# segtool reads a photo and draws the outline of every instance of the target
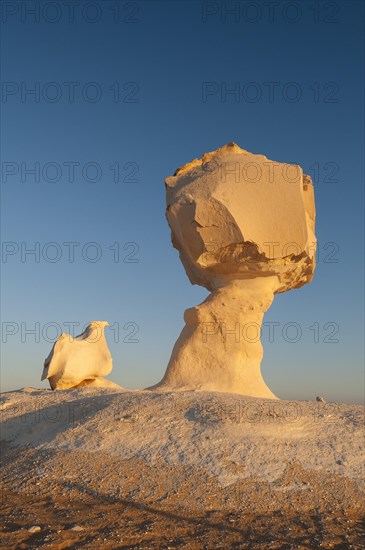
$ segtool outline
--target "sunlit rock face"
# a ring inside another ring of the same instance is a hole
[[[261,375],[260,364],[263,353],[259,335],[255,341],[247,332],[247,323],[261,327],[263,315],[272,302],[274,294],[301,287],[312,280],[315,264],[316,241],[315,232],[315,207],[312,181],[297,164],[280,163],[242,149],[233,142],[183,166],[166,179],[167,206],[166,215],[171,231],[173,245],[177,249],[191,283],[204,286],[213,293],[202,304],[185,312],[185,326],[174,348],[164,379],[156,387],[162,389],[201,389],[234,392],[263,397],[275,397],[266,385]]]
[[[252,154],[231,143],[178,169],[173,176],[166,178],[167,200],[166,216],[171,229],[173,245],[179,250],[180,257],[192,284],[199,284],[211,290],[230,280],[277,275],[279,284],[275,292],[281,292],[304,285],[312,279],[315,265],[316,238],[314,234],[315,210],[313,187],[310,177],[304,174],[299,165],[281,163],[269,160],[263,155]]]
[[[52,389],[67,389],[89,385],[101,387],[119,387],[111,381],[102,378],[111,372],[112,368],[112,358],[105,338],[104,329],[109,324],[105,321],[92,321],[86,328],[82,334],[74,338],[70,334],[62,333],[55,343],[49,355],[45,360],[43,372],[41,380],[48,379]]]

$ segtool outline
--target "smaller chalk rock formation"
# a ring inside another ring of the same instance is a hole
[[[153,388],[160,390],[201,390],[239,393],[256,397],[276,398],[263,379],[260,368],[263,352],[260,337],[263,316],[270,306],[276,294],[299,288],[312,281],[315,264],[316,239],[315,234],[315,205],[312,181],[299,165],[274,162],[263,155],[250,153],[232,142],[212,152],[205,154],[180,168],[166,180],[167,207],[166,215],[171,231],[173,245],[177,249],[191,283],[205,286],[211,293],[204,302],[185,311],[185,325],[175,345],[163,380]]]
[[[85,386],[111,387],[118,388],[119,386],[110,381],[103,378],[111,372],[112,368],[112,358],[105,338],[104,331],[105,327],[109,325],[107,321],[92,321],[86,328],[83,333],[74,338],[70,335],[63,332],[54,344],[49,356],[45,359],[43,372],[41,380],[48,379],[52,390],[57,389],[61,390]]]

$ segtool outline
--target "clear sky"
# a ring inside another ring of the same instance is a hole
[[[165,214],[164,178],[181,165],[228,142],[278,161],[299,163],[314,179],[317,210],[318,264],[312,284],[276,297],[264,321],[278,323],[272,343],[264,326],[262,338],[265,352],[262,369],[268,385],[279,397],[309,399],[322,394],[329,400],[361,402],[364,388],[363,345],[363,190],[364,2],[201,2],[197,1],[81,2],[2,2],[2,320],[2,390],[27,386],[48,387],[48,382],[40,382],[43,362],[60,330],[69,332],[67,323],[75,323],[74,335],[90,320],[108,320],[112,327],[105,331],[115,364],[110,378],[128,388],[147,387],[163,376],[174,343],[183,327],[183,310],[201,302],[208,295],[206,289],[191,285],[171,241]],[[296,343],[294,331],[298,324],[302,335]]]

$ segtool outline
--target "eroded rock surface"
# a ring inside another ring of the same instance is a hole
[[[74,338],[70,334],[62,333],[55,343],[49,355],[44,362],[44,368],[41,380],[48,379],[52,389],[66,389],[89,385],[100,387],[119,387],[111,381],[102,378],[111,372],[112,368],[112,358],[104,334],[104,329],[109,324],[105,321],[92,321],[86,328],[83,333]]]
[[[271,304],[275,294],[298,288],[312,280],[315,264],[316,241],[315,232],[315,208],[313,187],[310,176],[304,174],[300,165],[275,162],[262,155],[253,154],[231,143],[187,164],[166,179],[167,205],[166,216],[171,229],[173,246],[177,249],[191,283],[204,286],[213,293],[201,304],[186,311],[184,317],[186,324],[174,347],[164,378],[155,388],[163,390],[176,389],[196,389],[233,392],[259,397],[275,397],[263,380],[260,369],[263,354],[260,337],[263,314]]]
[[[233,279],[276,275],[280,283],[274,292],[282,292],[299,287],[311,281],[315,265],[316,238],[314,233],[315,215],[314,191],[310,176],[304,174],[300,166],[272,161],[265,156],[250,153],[231,143],[187,164],[177,170],[173,176],[166,178],[167,202],[166,216],[171,229],[173,245],[179,250],[181,260],[192,284],[198,284],[212,290]]]

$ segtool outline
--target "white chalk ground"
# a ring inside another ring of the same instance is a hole
[[[248,478],[275,484],[276,490],[288,490],[287,484],[280,487],[280,481],[288,464],[294,462],[299,463],[304,470],[338,475],[354,483],[361,492],[365,489],[364,408],[359,405],[298,401],[279,401],[246,397],[241,395],[198,391],[162,393],[147,391],[125,391],[84,387],[75,390],[54,391],[29,388],[1,394],[0,403],[2,415],[1,439],[12,445],[29,446],[40,450],[81,451],[105,454],[122,459],[140,459],[151,465],[183,465],[202,468],[224,487]]]

